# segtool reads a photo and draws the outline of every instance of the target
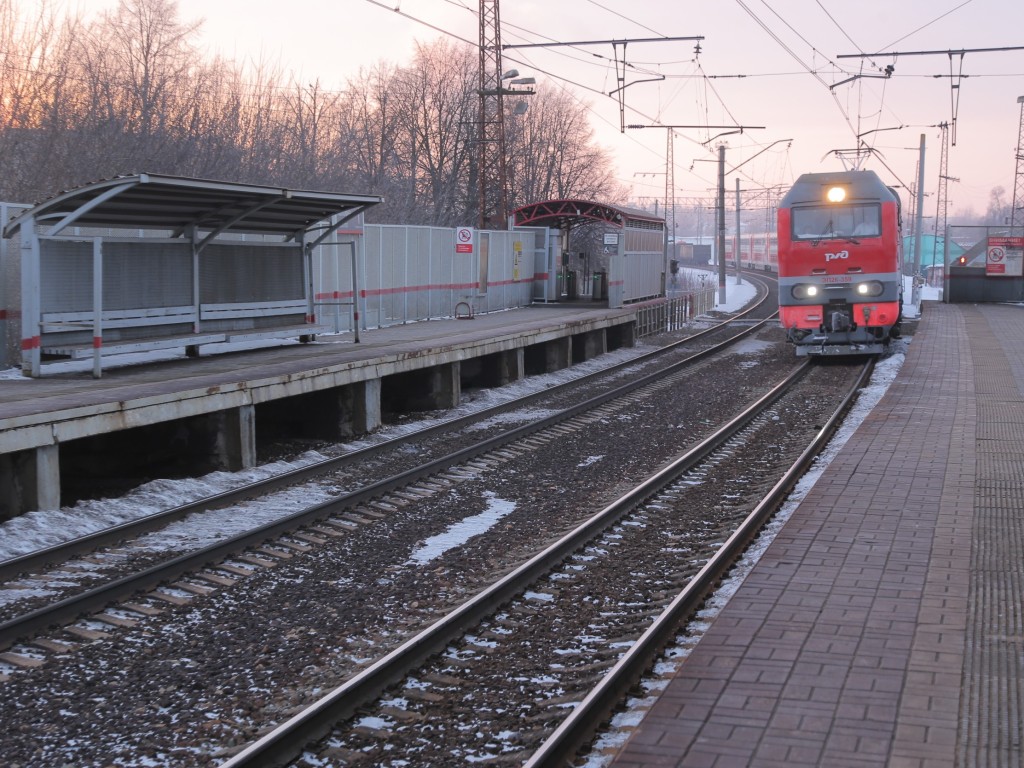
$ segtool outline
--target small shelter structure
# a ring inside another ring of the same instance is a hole
[[[16,308],[20,315],[20,347],[23,373],[39,377],[43,360],[93,357],[93,376],[101,376],[103,355],[181,346],[196,355],[201,344],[295,337],[309,341],[320,329],[315,316],[311,252],[343,223],[382,201],[382,197],[309,191],[142,173],[101,181],[57,195],[21,213],[4,227],[3,236],[18,240],[18,257],[9,248],[5,274],[16,274]]]
[[[570,234],[573,229],[589,222],[600,222],[607,226],[603,238],[603,256],[607,258],[607,271],[595,270],[593,297],[607,300],[609,308],[617,308],[630,303],[665,295],[667,260],[665,219],[644,211],[579,199],[563,199],[543,201],[522,206],[512,211],[512,224],[517,227],[543,227],[559,231],[560,236],[553,246],[537,253],[538,262],[535,266],[535,300],[546,300],[564,295],[573,296],[576,272],[570,258]]]

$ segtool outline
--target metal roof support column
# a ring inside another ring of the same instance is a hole
[[[34,378],[40,376],[41,352],[41,310],[40,245],[35,218],[30,218],[21,226],[21,348],[23,373]]]
[[[314,289],[314,279],[312,261],[313,248],[312,244],[303,237],[302,243],[303,261],[303,282],[305,287],[304,291],[306,295],[306,323],[313,324],[317,323],[316,314]]]
[[[102,350],[103,328],[102,322],[103,304],[103,258],[102,237],[95,237],[92,242],[93,246],[93,337],[92,341],[93,351],[93,378],[98,379],[102,377]]]
[[[192,263],[192,302],[195,320],[193,324],[193,333],[200,334],[202,325],[201,314],[200,271],[200,264],[199,260],[200,256],[201,245],[198,241],[198,231],[196,226],[193,225],[188,228],[188,238],[191,247]]]

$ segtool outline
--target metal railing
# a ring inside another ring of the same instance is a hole
[[[713,309],[716,303],[714,287],[682,294],[638,307],[636,314],[636,335],[640,337],[676,330],[685,326],[699,316]]]

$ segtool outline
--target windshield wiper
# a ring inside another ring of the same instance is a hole
[[[833,231],[833,223],[830,219],[822,233],[815,238],[812,242],[812,246],[816,247],[820,244],[821,240],[825,238],[829,233]]]

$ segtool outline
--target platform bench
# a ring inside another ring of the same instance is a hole
[[[267,339],[298,338],[304,342],[330,330],[326,324],[290,324],[278,326],[221,329],[196,333],[176,333],[128,338],[104,338],[99,350],[102,356],[179,348],[187,348],[190,354],[198,354],[198,346],[219,343],[243,343]],[[102,330],[180,325],[194,326],[199,317],[209,321],[250,317],[305,314],[306,302],[284,301],[256,304],[202,305],[198,314],[193,306],[114,310],[102,312]],[[92,311],[79,312],[56,312],[43,314],[41,325],[42,338],[41,351],[46,355],[81,360],[93,357],[95,348],[91,337],[94,329]],[[89,333],[90,341],[82,341],[82,333]]]

